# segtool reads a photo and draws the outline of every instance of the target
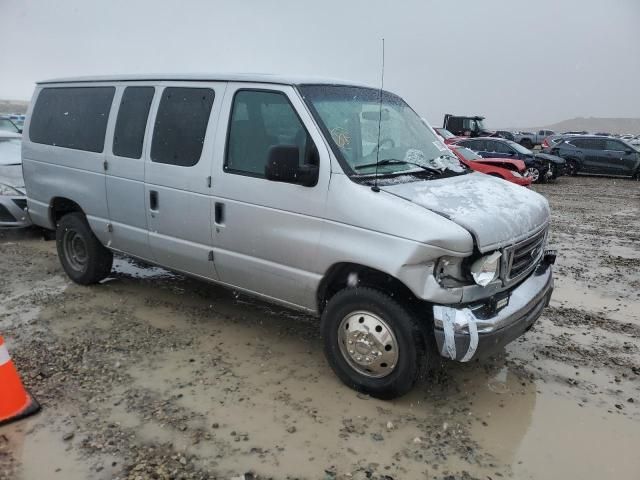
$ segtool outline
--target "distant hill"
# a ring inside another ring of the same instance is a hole
[[[544,126],[522,129],[524,131],[530,131],[542,129],[552,130],[557,132],[574,131],[586,131],[592,133],[602,132],[624,134],[640,134],[640,118],[624,118],[579,117]]]
[[[17,113],[22,114],[26,112],[29,103],[28,101],[14,100],[0,100],[0,113]]]

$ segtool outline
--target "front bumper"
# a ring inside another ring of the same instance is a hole
[[[530,178],[524,177],[512,177],[507,180],[518,185],[527,187],[531,185],[532,182]]]
[[[32,223],[26,209],[27,205],[26,197],[20,196],[0,196],[0,228],[20,228],[30,226]]]
[[[552,265],[555,259],[555,253],[547,253],[530,276],[516,287],[497,298],[490,298],[481,303],[457,307],[435,305],[433,309],[435,338],[440,354],[445,357],[465,362],[475,358],[490,355],[528,331],[541,314],[543,309],[548,305],[553,289]],[[496,307],[502,303],[507,303],[501,308]]]

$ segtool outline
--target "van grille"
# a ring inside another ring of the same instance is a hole
[[[505,275],[503,277],[505,284],[510,284],[525,276],[532,271],[538,263],[544,252],[544,248],[547,235],[547,230],[546,228],[529,238],[511,247],[505,248],[504,255],[504,259],[505,263],[504,268]]]

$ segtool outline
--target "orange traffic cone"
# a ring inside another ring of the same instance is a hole
[[[40,406],[36,400],[29,394],[22,384],[17,372],[10,357],[3,338],[0,335],[0,426],[15,420],[17,420],[32,414],[40,410]]]

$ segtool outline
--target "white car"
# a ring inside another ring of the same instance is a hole
[[[0,131],[0,228],[17,228],[31,226],[31,221],[27,212],[27,203],[22,172],[21,149],[21,135],[16,133],[5,131]]]

